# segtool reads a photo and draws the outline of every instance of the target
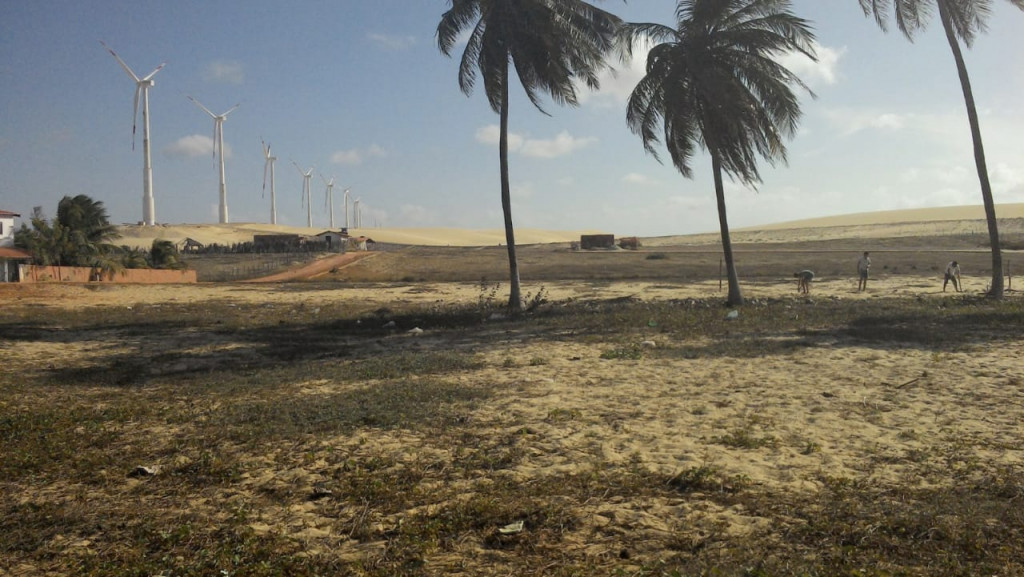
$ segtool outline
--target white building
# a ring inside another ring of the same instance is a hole
[[[32,259],[32,255],[19,249],[14,248],[15,219],[20,217],[19,214],[0,209],[0,282],[17,281],[18,264],[27,262]]]

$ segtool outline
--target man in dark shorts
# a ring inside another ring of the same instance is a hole
[[[857,263],[857,268],[859,279],[858,288],[858,292],[861,291],[866,290],[869,270],[871,265],[871,260],[869,257],[869,252],[865,251]]]

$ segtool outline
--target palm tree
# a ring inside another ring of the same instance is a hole
[[[578,105],[575,81],[580,80],[593,90],[599,87],[597,74],[605,65],[606,54],[612,49],[616,30],[621,21],[615,16],[581,0],[449,0],[450,9],[444,13],[437,29],[438,46],[443,54],[450,57],[463,31],[471,31],[461,60],[458,78],[460,88],[467,96],[471,94],[479,72],[491,108],[500,116],[499,152],[501,197],[511,280],[509,307],[516,312],[523,308],[511,210],[508,158],[509,66],[513,66],[530,101],[542,112],[539,93],[546,93],[558,104]]]
[[[794,134],[801,111],[791,85],[808,88],[791,72],[772,58],[794,50],[814,59],[813,36],[808,22],[791,14],[789,0],[679,0],[676,10],[676,27],[645,23],[633,23],[622,26],[621,37],[627,56],[641,40],[656,43],[649,52],[645,74],[631,94],[627,108],[627,125],[642,138],[646,151],[658,158],[656,148],[661,130],[674,166],[687,178],[692,178],[691,162],[697,148],[707,151],[711,158],[724,257],[728,276],[728,304],[736,306],[744,304],[731,247],[722,176],[723,172],[751,187],[761,182],[756,160],[759,155],[772,165],[787,158],[783,139]]]
[[[966,106],[973,141],[975,162],[979,179],[988,228],[992,257],[992,280],[988,295],[995,298],[1003,298],[1004,292],[1002,258],[993,196],[988,174],[979,121],[969,77],[960,46],[960,40],[969,48],[979,32],[985,32],[992,5],[992,0],[859,0],[865,15],[873,14],[880,28],[886,31],[888,22],[887,12],[892,7],[898,28],[911,42],[915,33],[925,27],[934,5],[937,8],[947,41],[953,54]],[[1024,11],[1024,0],[1008,0],[1014,5]]]
[[[70,231],[72,242],[68,253],[64,255],[65,259],[75,266],[95,266],[95,260],[106,261],[111,252],[119,252],[110,242],[120,236],[115,227],[110,224],[105,207],[101,201],[97,201],[86,195],[81,194],[74,197],[64,196],[58,204],[56,223]]]

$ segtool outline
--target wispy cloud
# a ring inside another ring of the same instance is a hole
[[[367,37],[372,43],[381,48],[389,50],[404,50],[413,47],[417,42],[416,36],[403,36],[378,33],[368,33]]]
[[[837,70],[841,59],[846,53],[846,48],[834,48],[815,43],[814,47],[817,57],[816,62],[803,54],[796,52],[787,53],[778,58],[778,62],[795,74],[804,82],[811,87],[836,84],[838,80]]]
[[[551,139],[533,139],[514,133],[508,135],[509,150],[532,158],[555,158],[568,155],[598,141],[596,138],[589,137],[581,138],[572,136],[568,131],[563,131]],[[488,125],[477,130],[476,135],[477,141],[489,145],[495,145],[499,144],[500,128],[496,125]]]
[[[379,158],[387,156],[387,151],[379,145],[374,144],[364,149],[356,149],[339,150],[332,154],[331,159],[332,163],[352,166],[361,164],[370,158]]]
[[[643,174],[637,173],[629,173],[622,178],[622,182],[630,184],[636,184],[646,186],[650,186],[660,184],[660,181]]]
[[[162,149],[163,153],[168,156],[178,158],[194,158],[204,156],[212,156],[214,143],[212,138],[208,136],[198,134],[194,134],[180,138]],[[232,154],[230,145],[225,142],[224,149],[224,154],[225,158],[230,158]]]
[[[900,114],[889,112],[881,112],[874,110],[843,108],[831,109],[825,113],[830,123],[837,127],[842,135],[849,136],[868,129],[893,131],[902,129],[906,125],[908,118]]]
[[[211,62],[207,65],[203,72],[203,77],[205,81],[210,82],[239,85],[244,82],[244,70],[242,64],[236,61],[219,60]]]

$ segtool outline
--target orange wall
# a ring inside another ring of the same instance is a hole
[[[126,269],[112,274],[112,278],[104,276],[100,282],[161,284],[170,283],[197,283],[196,271],[192,270],[134,269]],[[47,282],[89,282],[93,269],[84,267],[68,267],[25,265],[20,265],[20,281],[26,283]]]

